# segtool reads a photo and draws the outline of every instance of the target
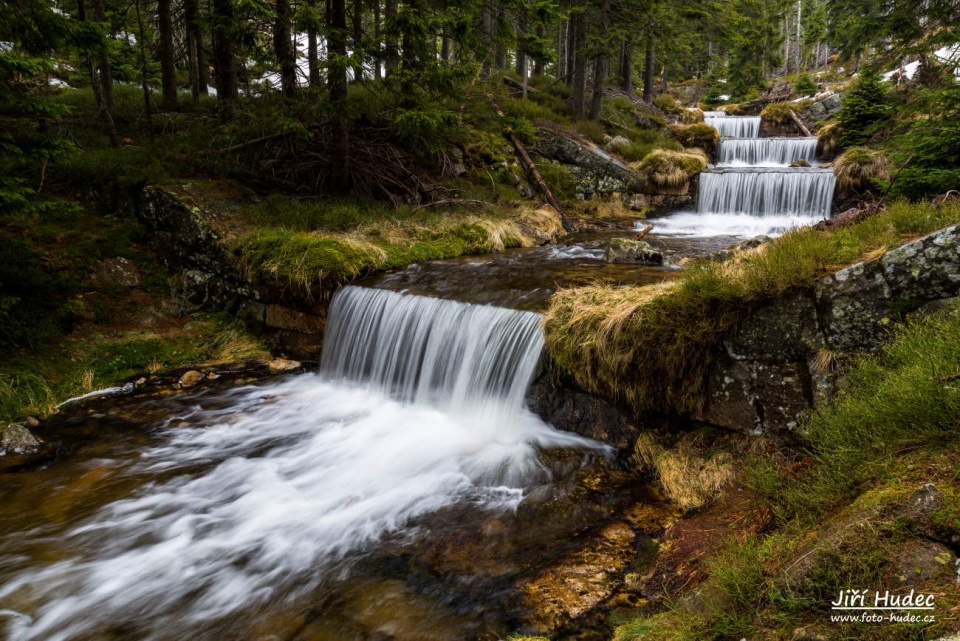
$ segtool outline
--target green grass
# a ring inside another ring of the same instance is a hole
[[[810,623],[827,624],[829,602],[850,586],[890,587],[891,565],[901,557],[905,544],[918,539],[902,518],[896,518],[918,486],[934,480],[945,499],[930,521],[941,540],[948,541],[960,532],[960,490],[957,486],[956,450],[960,443],[960,383],[948,378],[960,370],[960,307],[904,324],[878,352],[861,356],[845,370],[842,391],[829,405],[813,414],[801,429],[802,449],[788,454],[804,461],[799,468],[783,464],[783,449],[744,461],[748,472],[742,478],[758,492],[779,517],[779,527],[769,533],[740,537],[733,532],[728,543],[705,560],[712,589],[721,596],[713,601],[721,606],[694,616],[674,609],[629,622],[616,629],[615,640],[789,638],[793,629]],[[845,624],[842,639],[932,639],[950,630],[950,617],[931,626],[891,625]],[[938,592],[938,611],[946,612],[954,605],[953,554],[946,554],[941,582],[918,587],[919,592]]]
[[[14,421],[28,415],[45,416],[55,411],[57,405],[65,400],[94,390],[112,386],[131,377],[182,366],[220,363],[267,357],[267,353],[262,343],[251,338],[240,323],[224,315],[210,315],[187,324],[182,330],[160,334],[149,332],[128,332],[118,337],[108,337],[92,332],[61,338],[57,349],[26,352],[10,357],[0,364],[0,421]]]
[[[905,240],[960,221],[960,203],[942,205],[897,203],[860,224],[827,233],[809,229],[794,230],[766,246],[763,251],[750,253],[727,263],[704,262],[691,266],[682,277],[668,284],[636,288],[594,286],[562,290],[553,298],[545,318],[546,344],[553,359],[587,389],[610,398],[623,399],[638,411],[653,408],[686,412],[700,408],[704,399],[705,374],[711,362],[714,347],[756,305],[791,290],[810,286],[820,277],[843,266],[859,261],[871,252],[897,245]]]
[[[423,211],[402,220],[383,220],[353,228],[347,233],[313,232],[281,227],[260,227],[239,238],[236,248],[242,266],[254,277],[292,286],[309,297],[317,297],[360,276],[378,271],[401,268],[417,262],[490,252],[535,244],[532,228],[553,236],[560,228],[558,216],[546,210],[490,213],[482,216]]]

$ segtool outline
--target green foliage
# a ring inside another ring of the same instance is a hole
[[[843,95],[842,106],[837,118],[843,130],[839,142],[841,148],[865,144],[875,135],[887,127],[891,111],[885,90],[879,76],[875,71],[867,69],[860,76],[849,91]]]
[[[15,347],[36,345],[57,331],[67,329],[74,320],[74,310],[69,303],[76,292],[75,286],[54,273],[50,273],[44,269],[42,257],[25,242],[18,239],[0,238],[0,351],[5,351]]]
[[[920,114],[907,132],[897,137],[897,145],[909,156],[910,164],[903,171],[894,185],[894,192],[910,199],[916,199],[943,194],[948,191],[960,189],[960,155],[957,151],[960,147],[960,85],[952,82],[942,88],[924,90],[915,108]]]
[[[587,120],[577,120],[573,125],[573,129],[596,144],[603,144],[607,133],[602,124]]]
[[[657,96],[653,100],[653,104],[666,113],[675,114],[679,114],[683,111],[683,107],[678,102],[675,97],[669,94],[662,94]]]
[[[818,87],[810,75],[804,72],[793,85],[793,93],[802,96],[812,96],[818,92]]]

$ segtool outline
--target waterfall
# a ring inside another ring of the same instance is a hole
[[[698,214],[745,214],[755,216],[797,216],[820,219],[829,216],[835,181],[832,171],[828,169],[723,169],[701,174],[698,205]]]
[[[109,469],[112,490],[92,515],[73,522],[51,522],[40,535],[0,534],[5,555],[0,583],[0,612],[13,622],[6,630],[11,641],[68,641],[110,638],[127,628],[140,641],[253,638],[265,612],[278,611],[351,574],[361,556],[393,534],[393,546],[412,537],[411,523],[444,508],[468,504],[473,509],[515,509],[529,487],[549,482],[550,476],[539,455],[546,448],[572,448],[584,456],[609,454],[609,447],[548,426],[524,407],[524,396],[544,342],[537,314],[400,294],[384,290],[347,287],[333,297],[321,372],[159,401],[169,403],[169,420],[134,438],[151,438],[150,447],[120,443],[112,451],[97,445],[97,469]]]
[[[815,162],[817,139],[812,137],[805,138],[767,138],[725,139],[720,142],[717,154],[717,161],[719,165],[788,166],[797,160],[804,160],[811,163]]]
[[[704,118],[716,118],[725,117],[726,113],[723,111],[712,111],[708,110],[703,112]]]
[[[346,287],[337,292],[331,305],[322,364],[323,372],[333,377],[365,382],[404,401],[437,405],[446,409],[487,407],[492,400],[500,408],[512,411],[522,407],[526,388],[534,372],[543,344],[540,314],[412,295],[405,295],[381,289]]]
[[[761,120],[759,116],[725,116],[720,117],[712,116],[705,116],[705,123],[717,129],[722,137],[729,138],[755,138],[759,137]]]

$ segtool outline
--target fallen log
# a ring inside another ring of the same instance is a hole
[[[791,108],[789,112],[791,117],[794,122],[798,127],[803,134],[807,137],[813,137],[813,135],[795,112]]]
[[[574,230],[574,226],[564,214],[563,209],[538,170],[515,132],[508,125],[506,132],[521,165],[544,196],[549,204],[559,213],[564,229],[569,232]],[[489,102],[501,119],[506,118],[504,113],[492,95],[488,95]]]
[[[641,240],[647,236],[655,227],[651,224],[647,224],[636,236],[636,240]]]

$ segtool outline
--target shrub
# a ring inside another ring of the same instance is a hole
[[[649,154],[640,163],[636,163],[633,168],[647,175],[652,183],[661,187],[680,187],[705,169],[708,161],[706,154],[702,150],[695,149],[684,152],[679,152],[659,149]]]
[[[942,89],[923,92],[919,108],[919,117],[915,118],[910,130],[896,139],[898,145],[911,154],[910,166],[902,173],[894,187],[896,192],[913,199],[942,194],[950,190],[960,189],[960,133],[960,86],[952,82]]]
[[[653,98],[653,104],[664,112],[674,114],[679,114],[683,112],[683,107],[678,102],[675,97],[669,94],[662,94]]]
[[[816,94],[819,88],[809,74],[802,74],[793,87],[793,92],[800,96],[808,96]]]
[[[890,161],[885,155],[878,151],[863,147],[854,147],[848,150],[835,161],[833,169],[839,187],[846,189],[858,189],[870,186],[874,181],[890,179]]]
[[[674,125],[669,128],[678,141],[685,147],[693,147],[705,149],[711,149],[719,142],[720,136],[718,130],[711,126],[704,123],[695,123],[697,124]]]
[[[839,143],[842,148],[864,144],[887,125],[890,112],[885,90],[878,75],[873,70],[866,70],[856,81],[850,91],[845,94],[842,100],[842,107],[837,117],[843,128]]]

